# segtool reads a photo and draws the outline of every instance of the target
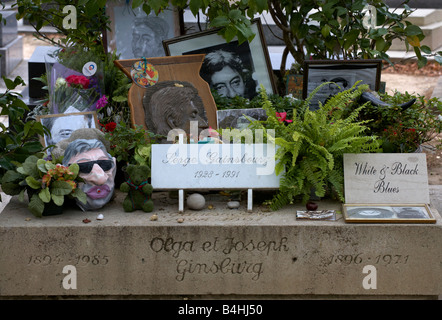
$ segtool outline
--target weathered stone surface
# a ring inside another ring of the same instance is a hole
[[[15,12],[13,11],[0,11],[0,13],[5,21],[5,23],[0,23],[0,47],[4,47],[12,41],[17,38],[18,34],[17,20],[15,16]]]
[[[336,221],[316,221],[296,220],[296,210],[303,210],[303,205],[293,205],[276,212],[269,212],[255,203],[254,213],[226,208],[225,200],[210,194],[206,196],[206,202],[214,207],[210,210],[177,212],[177,200],[168,198],[166,193],[154,193],[156,221],[151,221],[150,216],[139,212],[125,213],[121,206],[122,193],[105,207],[94,212],[83,212],[77,209],[70,209],[58,216],[35,218],[26,210],[26,205],[13,198],[0,215],[0,297],[19,296],[71,295],[76,296],[101,295],[123,296],[127,295],[166,296],[190,295],[211,296],[246,295],[311,296],[331,297],[339,295],[352,296],[429,296],[436,297],[442,293],[442,220],[438,213],[433,211],[437,219],[437,224],[346,224],[339,213]],[[76,267],[77,289],[65,289],[62,282],[68,274],[62,270],[67,265]],[[369,274],[363,272],[365,266],[374,266],[376,273],[376,289],[364,289],[364,280]],[[319,207],[340,210],[339,204],[321,201]],[[101,212],[107,217],[101,221],[94,218]],[[86,217],[92,222],[82,223]]]
[[[23,36],[18,36],[13,40],[3,47],[0,48],[0,55],[1,75],[6,76],[10,74],[18,65],[23,59]]]

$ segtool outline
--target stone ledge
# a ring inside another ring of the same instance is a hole
[[[118,193],[117,198],[103,209],[93,212],[83,212],[72,208],[59,216],[35,218],[27,211],[26,205],[13,198],[0,215],[0,297],[83,296],[151,296],[157,297],[198,296],[203,298],[221,296],[258,297],[335,297],[436,297],[442,293],[442,219],[433,207],[433,213],[437,219],[436,224],[346,224],[339,214],[336,221],[297,221],[294,212],[302,206],[293,205],[276,212],[267,212],[255,204],[254,213],[247,213],[245,204],[238,210],[225,209],[225,201],[209,194],[207,203],[215,206],[213,210],[195,211],[185,210],[183,214],[178,213],[177,200],[170,200],[164,192],[155,195],[155,213],[159,216],[157,221],[150,221],[151,213],[136,212],[126,213],[121,210],[122,194]],[[366,264],[376,267],[377,289],[363,289],[363,268]],[[62,285],[64,277],[63,267],[67,265],[75,266],[77,273],[77,289],[64,289]],[[320,209],[340,209],[340,204],[320,201]],[[94,220],[100,212],[106,217],[102,221]],[[85,218],[91,219],[90,223],[82,223]],[[179,218],[185,219],[183,223],[177,222]]]

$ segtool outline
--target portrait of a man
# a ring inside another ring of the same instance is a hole
[[[186,52],[183,54],[195,54],[202,53],[206,54],[200,73],[201,77],[210,85],[211,89],[215,90],[221,96],[231,98],[238,96],[250,99],[257,95],[257,82],[253,77],[254,70],[253,63],[250,51],[249,43],[245,42],[239,45],[237,40],[226,44],[218,45],[202,49]]]
[[[169,26],[165,20],[159,17],[153,16],[138,18],[134,19],[132,29],[132,40],[131,45],[134,58],[149,57],[159,57],[165,55],[162,45],[162,41],[168,37]]]
[[[54,145],[63,140],[69,138],[72,133],[73,132],[78,129],[85,128],[96,128],[95,119],[95,112],[87,112],[85,113],[59,114],[44,116],[40,116],[40,120],[43,126],[47,128],[51,134],[50,136],[46,135],[44,138],[45,146]]]
[[[115,43],[117,51],[121,59],[131,59],[145,57],[158,57],[165,56],[162,41],[177,36],[175,28],[177,17],[175,10],[166,10],[157,16],[153,13],[146,15],[144,11],[140,8],[133,10],[123,10],[121,6],[116,6],[113,11],[114,23]]]
[[[145,113],[145,120],[147,128],[151,131],[157,134],[167,136],[170,130],[175,129],[181,129],[185,131],[188,136],[191,132],[190,127],[192,121],[198,121],[198,136],[201,131],[208,128],[208,121],[203,102],[196,89],[191,83],[183,81],[162,81],[146,89],[143,99],[143,106]],[[162,142],[166,142],[164,138]]]
[[[76,162],[79,166],[79,176],[84,182],[80,183],[79,187],[84,191],[87,196],[87,204],[77,201],[77,205],[84,211],[99,209],[109,202],[114,192],[115,187],[116,163],[116,159],[109,154],[101,141],[97,139],[77,139],[69,143],[64,153],[63,165],[68,166]]]

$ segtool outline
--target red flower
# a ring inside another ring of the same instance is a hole
[[[110,132],[114,131],[117,125],[115,122],[111,122],[105,125],[105,130],[109,132]]]
[[[66,76],[66,80],[69,84],[70,85],[80,85],[84,88],[82,89],[86,89],[89,87],[90,81],[89,79],[84,76],[80,75],[79,76],[75,75],[71,75],[67,77]]]
[[[284,121],[288,123],[294,122],[292,121],[294,120],[290,120],[286,119],[287,115],[287,112],[276,112],[276,117],[278,118],[279,122],[284,122]]]

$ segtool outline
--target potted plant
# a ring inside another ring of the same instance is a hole
[[[80,181],[78,177],[79,167],[76,163],[72,164],[68,167],[47,160],[41,159],[34,155],[30,155],[25,161],[14,170],[8,170],[4,175],[1,181],[3,192],[11,196],[18,195],[21,202],[24,201],[26,191],[29,199],[28,209],[37,217],[58,214],[62,213],[65,197],[76,198],[83,203],[87,203],[86,195],[81,189],[77,187]]]
[[[330,99],[316,111],[310,111],[309,106],[310,101],[319,89],[329,83],[324,83],[310,94],[298,109],[293,109],[293,118],[289,119],[277,112],[266,98],[265,90],[260,90],[264,101],[263,107],[266,111],[268,116],[267,121],[251,123],[253,129],[263,129],[265,138],[273,140],[278,147],[276,154],[276,175],[284,172],[280,182],[280,189],[270,202],[270,209],[276,210],[290,203],[297,197],[301,197],[304,204],[308,202],[313,194],[318,197],[330,196],[337,197],[340,201],[344,201],[343,153],[378,152],[380,143],[377,137],[365,134],[368,129],[366,125],[367,121],[357,121],[358,113],[363,109],[364,105],[356,109],[348,117],[343,117],[339,109],[352,101],[357,100],[363,91],[367,90],[367,85],[354,86],[350,89],[339,93]],[[275,130],[274,138],[267,134],[268,129]]]

